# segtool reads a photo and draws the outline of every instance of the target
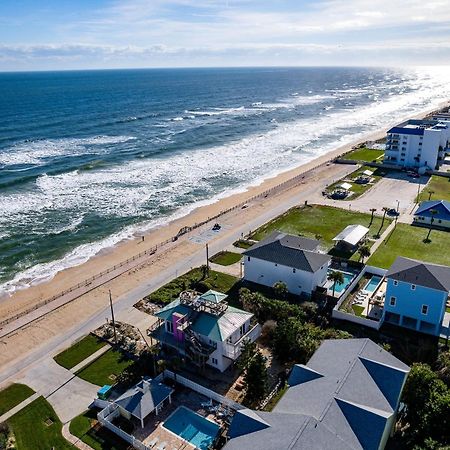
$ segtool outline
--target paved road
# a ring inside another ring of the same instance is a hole
[[[0,389],[4,384],[14,381],[20,381],[31,386],[37,391],[43,393],[56,408],[63,423],[85,410],[89,400],[95,397],[97,387],[76,378],[72,380],[73,374],[54,363],[52,357],[60,351],[105,322],[105,318],[110,316],[109,304],[105,298],[105,307],[92,316],[88,320],[69,329],[64,333],[50,340],[24,357],[19,359],[2,370],[0,377]],[[114,304],[115,313],[118,317],[125,312],[144,296],[165,284],[176,276],[186,272],[193,267],[197,267],[205,262],[205,236],[211,237],[209,245],[211,255],[230,245],[244,234],[255,229],[284,212],[291,207],[311,200],[317,191],[321,191],[325,185],[325,179],[322,187],[317,183],[305,184],[304,189],[300,194],[293,195],[286,201],[281,202],[275,207],[244,224],[239,222],[239,215],[234,213],[223,217],[219,222],[229,232],[212,235],[201,230],[198,234],[198,250],[186,258],[178,261],[170,268],[159,272],[152,278],[133,290],[120,297]],[[336,177],[341,178],[353,170],[354,166],[343,165],[337,168]],[[67,410],[73,403],[73,411]]]

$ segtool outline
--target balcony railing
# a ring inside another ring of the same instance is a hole
[[[243,343],[247,340],[254,341],[260,336],[261,332],[261,327],[258,323],[251,328],[250,328],[248,332],[241,337],[235,343],[231,343],[225,342],[223,348],[223,356],[224,356],[230,359],[235,360],[240,356]]]

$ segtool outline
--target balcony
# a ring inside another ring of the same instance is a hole
[[[240,356],[241,352],[242,344],[247,340],[254,341],[260,336],[261,332],[261,326],[257,323],[252,327],[250,328],[248,332],[241,337],[235,343],[231,343],[225,342],[223,346],[223,356],[233,360],[234,361]]]

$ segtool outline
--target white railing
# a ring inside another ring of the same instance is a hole
[[[228,407],[235,410],[239,410],[244,408],[242,405],[215,392],[207,388],[184,377],[178,374],[175,375],[174,373],[168,370],[164,370],[164,377],[172,380],[176,380],[176,382],[217,402],[223,404]]]
[[[259,337],[261,333],[261,328],[260,324],[257,324],[254,326],[236,342],[232,344],[225,342],[223,346],[222,354],[226,357],[235,360],[241,355],[242,346],[245,341],[249,340],[252,342],[256,341]]]
[[[112,420],[120,415],[119,407],[116,405],[111,403],[96,415],[100,424],[118,436],[126,442],[132,445],[135,449],[140,450],[150,450],[150,447],[146,446],[142,442],[118,427],[113,424]]]

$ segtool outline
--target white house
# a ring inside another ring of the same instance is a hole
[[[266,238],[244,252],[244,280],[271,287],[277,282],[284,282],[291,293],[299,295],[301,294],[310,296],[317,286],[321,286],[326,282],[328,266],[331,260],[331,256],[317,252],[319,241],[278,232],[274,232]]]
[[[390,129],[387,133],[387,138],[384,158],[384,162],[393,164],[404,167],[417,168],[423,167],[427,168],[434,169],[439,165],[440,161],[445,155],[446,148],[448,148],[450,137],[450,119],[444,119],[420,120],[408,120]]]
[[[185,291],[175,300],[155,314],[158,320],[149,330],[148,334],[163,344],[176,350],[181,357],[185,357],[201,368],[207,364],[223,372],[240,356],[242,344],[247,340],[254,341],[259,337],[261,329],[259,324],[252,324],[253,314],[243,310],[228,305],[225,294],[211,290],[201,295],[192,291]]]

